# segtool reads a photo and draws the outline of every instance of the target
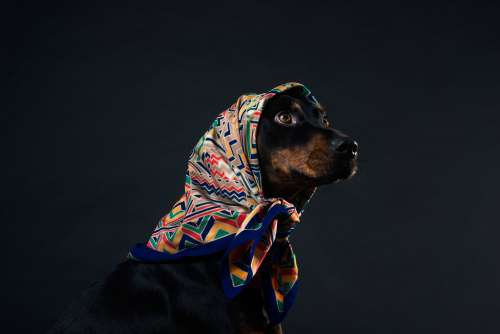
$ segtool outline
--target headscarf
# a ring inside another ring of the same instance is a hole
[[[281,323],[293,302],[298,288],[298,268],[296,258],[288,237],[299,221],[300,215],[294,205],[281,198],[265,198],[263,191],[257,148],[257,127],[266,103],[274,96],[293,88],[312,103],[319,103],[303,84],[290,82],[278,86],[263,94],[246,94],[239,97],[237,101],[219,115],[199,140],[190,154],[185,177],[184,193],[169,212],[159,221],[146,245],[138,244],[130,250],[129,257],[142,262],[167,262],[189,257],[206,255],[224,251],[220,270],[222,286],[226,296],[233,299],[252,280],[266,256],[270,256],[270,270],[265,270],[262,282],[265,310],[271,324]]]

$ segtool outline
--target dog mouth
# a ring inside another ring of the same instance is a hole
[[[358,167],[357,163],[355,159],[353,159],[346,161],[338,161],[332,164],[332,166],[328,174],[323,177],[320,181],[322,185],[328,184],[335,183],[348,180],[352,178],[358,171]]]
[[[347,180],[351,178],[356,174],[358,170],[357,157],[348,158],[346,157],[336,157],[326,153],[317,151],[310,154],[308,161],[308,166],[315,171],[315,175],[314,179],[319,183],[318,185],[333,183],[334,182]]]
[[[352,159],[350,160],[341,162],[338,166],[334,166],[332,174],[335,180],[336,181],[340,181],[347,180],[351,178],[357,173],[358,169],[358,165],[356,159]]]

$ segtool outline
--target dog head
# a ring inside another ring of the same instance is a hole
[[[260,120],[257,132],[257,144],[262,175],[263,188],[266,196],[271,197],[279,196],[283,197],[308,188],[312,188],[352,177],[357,170],[358,145],[356,141],[338,130],[334,129],[323,108],[290,89],[282,94],[277,95],[267,102]]]

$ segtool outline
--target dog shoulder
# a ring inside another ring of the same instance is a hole
[[[164,264],[146,264],[128,260],[118,265],[115,269],[103,282],[95,284],[89,288],[69,306],[49,333],[152,333],[175,333],[180,329],[195,332],[202,328],[208,333],[232,333],[231,323],[227,310],[227,302],[220,287],[216,267],[211,259]]]

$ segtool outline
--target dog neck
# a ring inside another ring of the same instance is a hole
[[[304,207],[317,187],[310,186],[312,187],[299,188],[285,187],[268,182],[264,182],[265,195],[269,198],[282,198],[295,206],[297,212],[301,212]]]

